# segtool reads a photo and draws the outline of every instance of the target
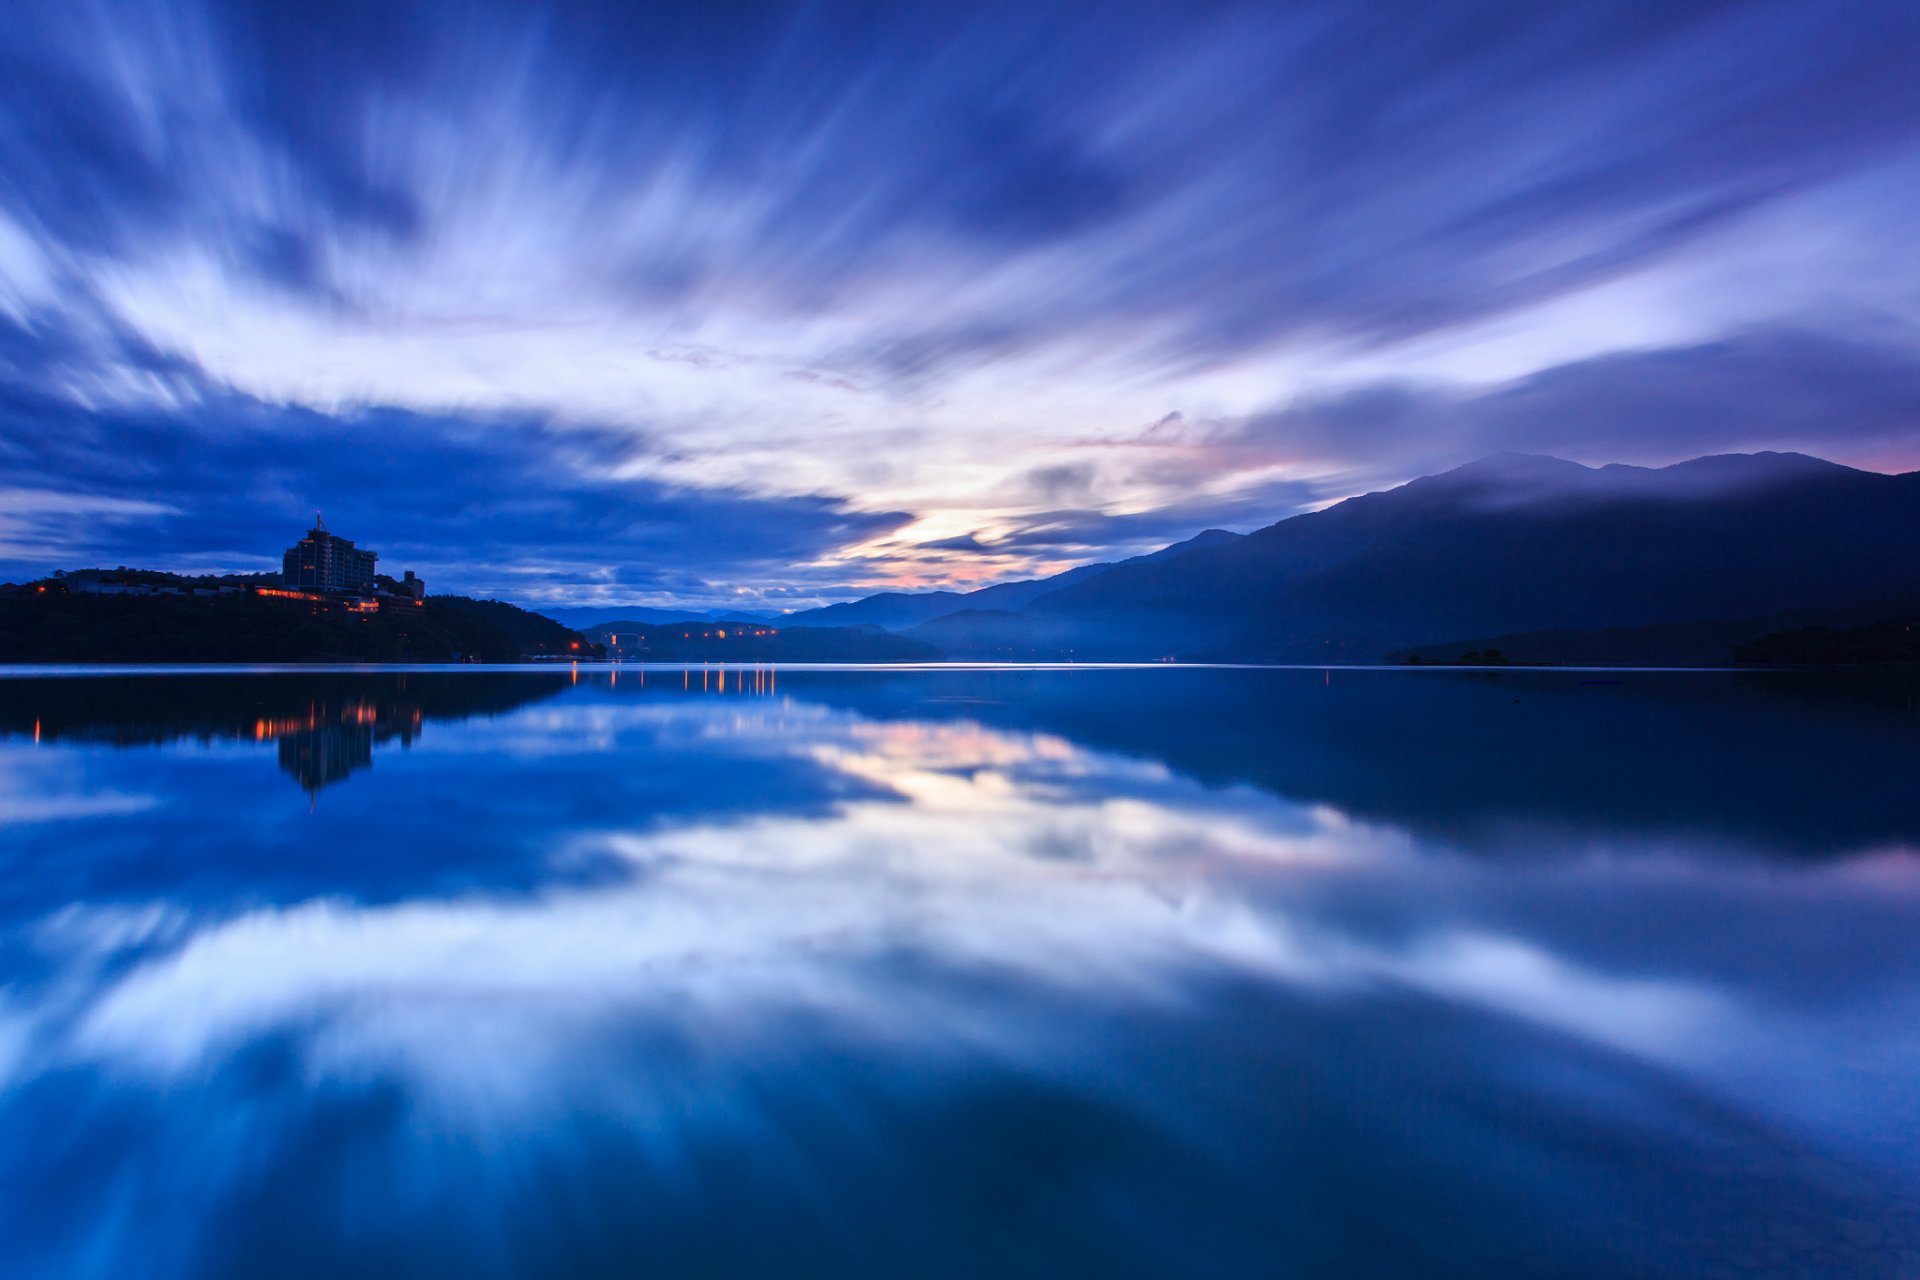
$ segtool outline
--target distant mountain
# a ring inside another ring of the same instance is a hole
[[[547,608],[536,611],[572,629],[580,630],[612,624],[661,624],[683,622],[739,622],[762,623],[778,620],[782,615],[762,612],[717,610],[704,611],[664,609],[639,606],[598,607],[580,606]]]
[[[876,627],[777,627],[769,625],[624,624],[588,629],[588,638],[605,645],[614,657],[633,660],[671,662],[923,662],[940,660],[940,650],[926,643]]]
[[[966,607],[963,594],[949,591],[919,593],[887,592],[852,601],[792,613],[781,619],[781,625],[830,628],[866,626],[876,626],[891,630],[904,630],[942,614]]]
[[[1449,639],[1652,627],[1720,619],[1762,619],[1792,611],[1855,610],[1861,600],[1895,598],[1920,580],[1920,472],[1894,476],[1864,472],[1795,453],[1706,457],[1664,468],[1591,467],[1548,457],[1507,453],[1280,522],[1242,538],[1123,565],[1042,596],[1022,610],[953,618],[912,632],[954,656],[1369,661]]]
[[[878,626],[891,630],[906,630],[947,615],[967,611],[1011,611],[1023,609],[1040,598],[1090,580],[1119,567],[1156,562],[1187,551],[1235,543],[1244,535],[1211,528],[1184,542],[1119,562],[1080,566],[1046,578],[1015,581],[963,593],[949,591],[881,593],[858,600],[785,615],[780,621],[781,626]]]

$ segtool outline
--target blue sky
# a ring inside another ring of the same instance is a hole
[[[892,587],[980,584],[1147,549],[1215,525],[1241,529],[1504,448],[1652,464],[1715,451],[1790,447],[1881,470],[1920,467],[1920,7],[1873,3],[820,5],[99,3],[14,1],[0,30],[0,579],[89,564],[264,569],[321,507],[332,525],[444,587],[544,604],[691,603],[792,607]]]

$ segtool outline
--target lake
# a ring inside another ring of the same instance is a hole
[[[764,1276],[1920,1276],[1920,721],[1914,680],[1729,673],[1212,669],[694,669],[593,668],[68,674],[11,670],[0,683],[0,1270],[10,1277]]]

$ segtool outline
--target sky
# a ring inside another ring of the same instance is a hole
[[[1214,526],[1242,530],[1506,449],[1655,465],[1713,452],[1792,448],[1875,470],[1920,469],[1920,6],[1901,3],[1179,3],[757,4],[147,3],[10,0],[0,32],[0,581],[99,564],[205,571],[270,569],[314,517],[445,589],[547,606],[652,605],[789,609],[892,589],[979,586],[1149,550]]]

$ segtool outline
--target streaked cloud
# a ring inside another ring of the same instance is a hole
[[[1063,555],[1120,554],[1212,524],[1260,525],[1358,482],[1464,461],[1480,439],[1670,459],[1735,442],[1744,402],[1771,442],[1882,465],[1915,465],[1912,434],[1838,375],[1846,350],[1908,346],[1920,318],[1920,266],[1862,246],[1903,243],[1920,182],[1920,13],[1775,1],[1669,5],[965,6],[459,6],[438,1],[298,9],[243,0],[77,6],[33,1],[11,7],[0,50],[0,311],[9,399],[39,404],[0,420],[0,487],[113,495],[40,465],[39,433],[107,411],[145,420],[151,502],[209,483],[167,435],[272,441],[276,417],[415,435],[414,461],[447,436],[501,440],[501,467],[583,477],[633,528],[705,494],[720,508],[775,512],[751,553],[685,543],[685,576],[658,568],[654,541],[581,543],[568,505],[526,503],[498,581],[542,579],[553,594],[704,592],[745,572],[768,593],[1027,572],[1056,562],[1016,552],[1073,523]],[[334,479],[285,467],[266,545],[176,544],[164,521],[90,543],[53,532],[0,567],[10,575],[153,547],[185,564],[279,545],[290,508],[342,503]],[[1731,372],[1761,334],[1818,334],[1829,350],[1754,386],[1680,387],[1720,350]],[[439,513],[498,501],[447,491],[353,531],[386,548],[430,545]],[[1521,391],[1582,402],[1578,425],[1539,427]],[[1831,412],[1782,413],[1780,387],[1834,397]],[[1218,424],[1239,422],[1267,453],[1226,457]],[[415,487],[449,491],[478,465],[460,460]],[[1634,379],[1651,372],[1669,401],[1646,415]],[[966,536],[1001,555],[970,562]],[[1707,397],[1705,417],[1667,410]],[[1462,426],[1460,404],[1497,425]]]

